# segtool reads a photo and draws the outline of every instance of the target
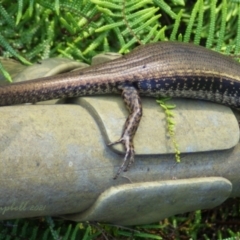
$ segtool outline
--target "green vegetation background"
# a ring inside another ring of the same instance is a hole
[[[0,55],[3,57],[16,59],[27,65],[48,58],[58,56],[70,58],[89,63],[94,55],[104,51],[111,51],[123,53],[129,52],[138,45],[156,41],[173,40],[191,42],[202,45],[220,52],[238,57],[240,50],[240,1],[235,0],[200,0],[196,1],[186,0],[108,0],[56,0],[52,1],[42,0],[19,0],[9,4],[9,0],[0,0]],[[155,224],[144,226],[137,226],[128,228],[106,224],[92,223],[75,223],[48,217],[43,218],[6,221],[0,221],[0,239],[236,239],[240,238],[239,199],[231,199],[220,207],[212,210],[194,212],[165,219]],[[0,70],[10,82],[11,78],[0,63]]]

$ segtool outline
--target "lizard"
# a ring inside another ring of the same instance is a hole
[[[120,58],[109,62],[93,66],[77,71],[46,77],[0,86],[0,106],[5,106],[24,103],[33,103],[52,99],[65,98],[107,94],[121,94],[129,112],[129,115],[126,120],[121,137],[116,141],[109,144],[112,145],[119,143],[123,144],[125,148],[125,155],[123,161],[114,178],[115,180],[122,171],[127,171],[130,166],[134,161],[134,147],[133,140],[141,119],[143,111],[140,96],[155,97],[167,97],[188,98],[205,100],[227,105],[231,107],[240,107],[240,64],[230,57],[206,48],[192,44],[168,41],[170,42],[160,42],[143,45],[124,55]]]

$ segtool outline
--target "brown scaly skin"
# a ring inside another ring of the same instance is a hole
[[[138,91],[132,86],[124,86],[122,92],[122,96],[128,110],[130,114],[129,115],[125,123],[124,128],[122,135],[120,139],[114,142],[109,144],[109,146],[119,143],[125,144],[124,145],[126,153],[123,162],[114,178],[115,180],[121,172],[122,170],[127,171],[127,170],[134,161],[134,154],[135,154],[134,150],[133,139],[136,132],[142,116],[142,109],[141,100],[139,96]]]
[[[134,150],[133,139],[142,115],[142,109],[139,96],[166,97],[176,97],[201,99],[235,107],[240,107],[240,64],[228,57],[202,47],[191,44],[172,42],[160,42],[142,46],[120,58],[107,63],[87,68],[79,71],[17,83],[0,87],[0,105],[3,106],[25,103],[32,103],[52,99],[114,93],[122,95],[130,114],[126,121],[123,133],[120,139],[110,145],[118,143],[124,144],[126,151],[123,163],[116,174],[115,178],[119,175],[122,170],[127,170],[134,160]]]

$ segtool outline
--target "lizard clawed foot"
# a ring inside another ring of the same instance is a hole
[[[123,161],[114,178],[115,179],[117,178],[122,171],[127,171],[128,169],[134,161],[134,154],[135,154],[134,150],[133,139],[138,127],[142,114],[142,108],[141,101],[139,96],[138,91],[133,85],[129,84],[124,84],[120,86],[119,85],[119,90],[122,90],[122,96],[128,110],[129,110],[130,114],[125,122],[125,123],[122,135],[120,139],[114,142],[109,144],[109,145],[113,145],[118,143],[122,143],[124,145],[125,149],[125,156]]]
[[[127,171],[134,161],[134,156],[135,152],[134,151],[134,147],[132,141],[130,141],[129,137],[121,137],[120,139],[114,142],[108,144],[108,146],[111,146],[120,143],[124,144],[126,151],[124,159],[121,166],[119,168],[116,174],[113,179],[117,179],[117,178],[122,171]]]

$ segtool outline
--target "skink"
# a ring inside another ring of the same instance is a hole
[[[164,96],[187,98],[201,99],[215,102],[235,107],[240,107],[240,64],[231,58],[205,48],[191,44],[172,42],[158,42],[139,47],[119,59],[106,63],[84,69],[79,71],[17,83],[0,87],[0,105],[3,106],[24,103],[32,103],[51,99],[75,97],[104,94],[121,94],[129,111],[129,115],[126,121],[122,135],[118,141],[108,144],[122,143],[126,149],[124,160],[117,173],[115,179],[123,169],[125,172],[134,161],[134,150],[133,139],[141,119],[142,113],[141,101],[139,96],[166,97]]]

